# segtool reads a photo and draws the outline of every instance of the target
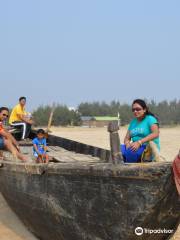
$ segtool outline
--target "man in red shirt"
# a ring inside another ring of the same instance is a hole
[[[9,114],[9,109],[5,107],[1,107],[0,110],[0,149],[4,149],[4,148],[11,152],[15,158],[18,158],[23,161],[26,161],[27,159],[24,155],[20,153],[20,149],[18,143],[14,137],[13,138],[12,134],[7,131],[3,126],[3,122],[8,118]]]

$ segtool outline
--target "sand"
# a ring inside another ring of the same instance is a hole
[[[0,240],[37,240],[26,228],[18,218],[9,207],[5,201],[1,194],[0,195]]]
[[[8,206],[0,193],[0,240],[37,240],[26,228]],[[63,137],[78,141],[92,145],[97,146],[104,148],[109,149],[109,135],[106,128],[82,128],[78,127],[72,128],[60,128],[62,127],[57,128],[53,127],[52,130],[52,134]],[[180,141],[180,127],[176,127],[172,128],[161,128],[161,153],[168,161],[172,161],[178,152],[180,147],[179,145]],[[121,141],[122,141],[127,131],[127,127],[122,127],[119,133]],[[180,240],[180,226],[177,231],[171,240]]]
[[[106,128],[84,128],[80,127],[70,128],[56,128],[54,127],[50,130],[52,130],[52,134],[85,143],[95,146],[97,146],[108,149],[110,148],[109,143],[109,133],[108,133]],[[161,128],[160,131],[161,153],[162,156],[166,158],[167,159],[165,160],[172,161],[177,154],[180,148],[180,125],[179,127],[167,128]],[[121,127],[121,128],[119,132],[121,142],[123,142],[127,129],[127,127]]]

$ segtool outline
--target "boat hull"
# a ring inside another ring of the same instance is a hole
[[[32,164],[26,165],[19,163],[4,163],[0,169],[0,190],[10,206],[30,230],[42,240],[101,240],[162,239],[168,239],[170,235],[174,232],[179,222],[180,205],[176,188],[172,176],[171,163],[166,163],[160,164],[156,163],[123,165],[116,166],[107,163],[91,164],[48,164]],[[138,226],[144,229],[161,229],[172,230],[171,232],[155,234],[145,233],[140,236],[135,235],[135,230]]]

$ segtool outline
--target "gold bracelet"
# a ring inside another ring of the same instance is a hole
[[[141,147],[142,145],[142,141],[140,140],[138,140],[138,142],[140,145]]]

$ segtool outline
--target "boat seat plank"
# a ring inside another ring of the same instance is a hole
[[[86,155],[78,153],[68,151],[58,146],[48,146],[48,151],[49,156],[50,156],[56,159],[59,159],[59,161],[68,162],[82,161],[91,162],[97,162],[101,160],[97,157],[93,157],[90,155]]]

